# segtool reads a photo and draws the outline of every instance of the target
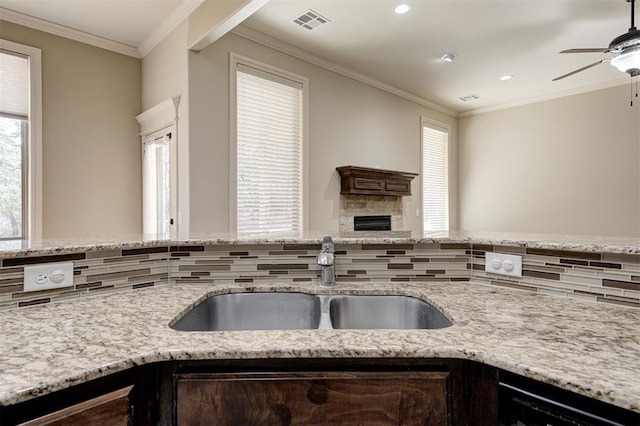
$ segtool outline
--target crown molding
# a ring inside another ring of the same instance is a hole
[[[141,58],[141,54],[136,47],[97,36],[64,26],[7,9],[0,7],[0,19],[9,22],[52,34],[58,36],[70,39],[97,47],[125,55],[137,58]]]
[[[454,118],[458,116],[457,112],[395,87],[368,76],[355,71],[316,55],[308,51],[296,47],[241,25],[230,31],[239,36],[274,49],[291,56],[368,85],[418,104],[440,112],[446,115]]]
[[[554,93],[506,103],[488,107],[458,113],[458,117],[460,118],[487,113],[526,105],[555,99],[570,96],[587,93],[618,86],[625,84],[629,84],[629,77],[623,77],[607,82],[594,84],[577,88]]]
[[[207,0],[188,0],[183,3],[173,12],[139,45],[138,49],[143,57],[147,55],[151,50],[159,44],[195,10]]]

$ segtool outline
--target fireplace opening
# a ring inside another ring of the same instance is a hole
[[[391,231],[391,215],[376,215],[374,216],[354,216],[354,231]]]

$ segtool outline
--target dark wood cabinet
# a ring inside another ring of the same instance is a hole
[[[149,364],[132,368],[89,381],[12,405],[0,405],[0,425],[5,426],[21,424],[32,425],[147,425],[159,424],[158,417],[160,412],[158,395],[160,371],[158,364]]]
[[[217,425],[296,425],[358,424],[393,425],[446,425],[450,423],[451,411],[448,372],[327,372],[210,374],[178,374],[175,378],[176,400],[176,418],[178,426],[198,425],[207,423],[214,419]]]
[[[129,396],[131,392],[132,385],[73,405],[23,423],[24,426],[42,426],[46,425],[51,426],[83,426],[90,425],[113,426],[125,426],[131,423],[131,407]]]
[[[0,407],[0,425],[30,424],[171,425],[307,424],[480,425],[498,424],[498,392],[497,369],[466,360],[390,358],[385,359],[293,358],[284,359],[203,360],[168,361],[139,366],[13,405]]]
[[[369,168],[350,166],[345,166],[336,168],[341,178],[341,195],[371,195],[394,196],[406,196],[411,195],[411,181],[419,174],[398,171]]]
[[[526,398],[541,394],[546,401],[559,401],[566,406],[583,407],[602,418],[613,418],[620,424],[639,424],[640,414],[472,361],[452,359],[408,359],[398,358],[376,359],[292,359],[203,360],[199,361],[168,361],[139,366],[13,405],[0,406],[0,425],[28,424],[33,425],[117,425],[190,425],[213,424],[219,425],[260,424],[423,425],[485,425],[510,424],[522,414],[520,402],[514,407],[513,402],[523,400],[521,396],[511,397],[515,387],[526,390]],[[505,393],[504,382],[509,384],[509,393]]]
[[[497,424],[497,369],[463,360],[397,359],[326,359],[250,360],[176,363],[172,367],[170,383],[166,383],[165,388],[171,394],[160,398],[171,399],[171,412],[164,413],[165,422],[182,426],[204,424],[216,418],[216,424],[225,425],[249,424],[258,425],[327,425],[460,425]]]

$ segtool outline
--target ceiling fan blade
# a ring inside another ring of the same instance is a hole
[[[557,81],[565,78],[583,71],[596,66],[608,60],[609,59],[603,59],[598,61],[581,68],[578,69],[553,79],[552,81]]]
[[[577,48],[575,49],[569,49],[561,51],[560,53],[606,53],[608,52],[608,48]]]

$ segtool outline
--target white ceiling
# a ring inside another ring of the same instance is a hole
[[[170,14],[186,0],[0,0],[0,5],[4,8],[82,31],[135,47],[139,46]]]
[[[409,0],[414,9],[407,15],[394,15],[393,8],[400,0],[273,0],[247,20],[243,25],[347,68],[458,112],[488,108],[627,82],[629,78],[606,63],[559,82],[550,82],[553,78],[598,60],[607,55],[597,54],[557,54],[560,50],[579,47],[606,47],[613,38],[627,31],[630,21],[630,5],[624,0]],[[203,0],[0,0],[1,7],[139,48],[180,11],[191,10]],[[332,21],[312,31],[305,30],[290,21],[311,8]],[[438,58],[449,51],[459,55],[454,63],[442,63]],[[464,103],[457,98],[477,94],[481,99]],[[513,80],[502,82],[499,77],[506,74],[515,75]]]
[[[242,24],[245,26],[406,91],[458,112],[479,109],[562,94],[591,87],[626,82],[630,78],[607,63],[558,82],[551,82],[553,78],[596,61],[606,56],[602,54],[558,54],[560,50],[581,47],[606,47],[613,38],[626,32],[630,25],[630,6],[625,0],[408,0],[414,9],[406,15],[394,15],[393,8],[402,0],[272,0]],[[311,31],[302,28],[290,21],[310,8],[332,21]],[[448,51],[458,55],[454,63],[443,63],[438,59]],[[480,96],[478,100],[463,102],[458,98],[473,94]],[[515,75],[512,80],[504,82],[498,78],[506,74]]]

